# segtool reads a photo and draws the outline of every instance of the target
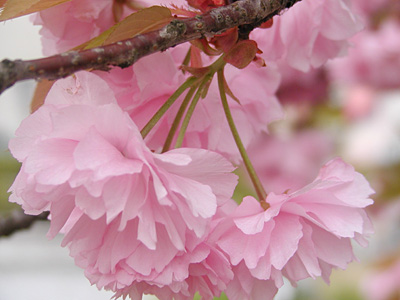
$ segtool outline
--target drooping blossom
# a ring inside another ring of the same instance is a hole
[[[302,0],[280,16],[274,18],[274,23],[272,27],[267,29],[255,29],[251,36],[257,42],[259,47],[264,53],[260,55],[267,61],[274,61],[281,59],[290,66],[298,70],[305,72],[313,68],[319,67],[329,59],[345,54],[349,44],[347,40],[362,29],[363,25],[356,16],[351,9],[350,1],[346,0]]]
[[[365,237],[372,233],[371,224],[363,208],[373,203],[369,197],[373,192],[366,180],[349,165],[337,158],[327,163],[320,171],[319,175],[312,183],[297,191],[286,194],[278,194],[270,193],[265,200],[271,206],[265,211],[253,197],[246,197],[227,221],[226,230],[221,232],[217,243],[220,247],[229,257],[232,265],[237,266],[244,263],[253,278],[259,280],[273,280],[278,288],[283,284],[282,276],[287,277],[293,284],[302,279],[309,277],[315,278],[319,276],[328,282],[332,268],[346,268],[347,264],[355,259],[351,244],[352,238],[365,247],[366,243]],[[250,280],[249,276],[245,277]]]
[[[137,127],[128,114],[120,108],[107,84],[96,75],[86,72],[81,72],[72,77],[57,82],[48,94],[44,105],[22,123],[10,145],[11,152],[22,164],[21,170],[10,190],[12,194],[9,200],[20,203],[27,214],[37,214],[43,211],[50,211],[51,225],[48,236],[53,238],[59,231],[65,234],[63,245],[68,245],[77,265],[85,269],[86,276],[100,287],[105,287],[116,292],[140,282],[144,282],[159,289],[166,288],[172,293],[188,296],[194,288],[212,294],[195,279],[208,281],[212,293],[224,289],[230,273],[214,269],[213,260],[229,269],[229,264],[221,253],[203,242],[209,231],[211,219],[223,205],[230,201],[236,182],[236,175],[232,174],[233,166],[219,154],[207,150],[182,148],[159,154],[150,151],[143,140]]]

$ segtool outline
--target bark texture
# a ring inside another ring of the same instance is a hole
[[[161,51],[185,42],[204,37],[210,37],[237,26],[250,25],[255,27],[302,0],[241,0],[231,4],[211,10],[203,15],[181,20],[176,19],[161,29],[136,36],[132,38],[112,44],[82,51],[71,51],[50,57],[34,60],[17,60],[11,61],[6,59],[0,62],[0,93],[17,82],[28,79],[46,79],[53,80],[71,75],[75,72],[86,69],[107,70],[112,66],[127,67],[133,64],[142,57]]]

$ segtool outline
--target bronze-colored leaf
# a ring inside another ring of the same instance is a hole
[[[47,95],[49,91],[55,82],[56,81],[51,81],[44,79],[43,79],[37,83],[31,104],[31,113],[35,112],[36,110],[42,106]]]
[[[0,21],[3,21],[18,17],[36,12],[67,2],[72,0],[0,0]]]
[[[77,47],[76,49],[89,49],[117,42],[123,40],[128,39],[140,34],[159,29],[171,22],[173,18],[169,9],[165,7],[153,6],[152,7],[144,9],[130,15],[123,20],[96,37],[82,45]]]

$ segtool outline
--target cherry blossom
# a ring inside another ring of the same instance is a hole
[[[84,72],[56,83],[46,99],[45,104],[22,123],[10,145],[11,152],[22,162],[22,169],[10,190],[12,194],[10,200],[21,204],[27,213],[34,214],[49,210],[51,221],[48,237],[53,237],[60,231],[65,234],[63,245],[68,245],[77,265],[85,268],[87,276],[100,287],[106,287],[115,291],[138,282],[145,281],[158,287],[162,285],[170,286],[174,294],[189,288],[185,281],[192,269],[202,271],[206,277],[213,276],[217,279],[230,274],[218,270],[212,271],[214,267],[209,261],[219,260],[231,269],[225,257],[202,242],[209,229],[211,218],[217,214],[217,208],[229,202],[237,181],[231,164],[219,154],[207,150],[182,148],[159,154],[151,152],[144,142],[134,122],[117,104],[112,92],[101,78],[91,73]],[[196,289],[200,283],[195,279],[189,279],[196,282],[189,287]],[[223,279],[220,289],[224,289],[227,279]],[[194,277],[202,278],[198,271],[194,272]],[[210,274],[203,269],[210,270]]]
[[[364,85],[371,85],[377,88],[394,88],[400,86],[400,42],[398,38],[398,33],[400,29],[400,22],[393,20],[389,20],[381,25],[379,30],[369,31],[371,30],[361,32],[351,39],[354,46],[350,49],[347,57],[338,59],[329,64],[333,79],[349,84]]]
[[[322,167],[318,176],[312,183],[299,190],[286,194],[278,194],[270,193],[265,201],[271,206],[265,211],[253,197],[246,197],[227,221],[226,231],[221,232],[217,243],[229,257],[232,264],[237,267],[243,262],[254,280],[273,280],[278,288],[283,284],[282,275],[288,278],[293,284],[302,279],[309,277],[315,278],[319,276],[328,282],[332,268],[346,268],[347,264],[355,259],[350,241],[352,238],[365,247],[366,243],[365,237],[372,233],[371,224],[363,208],[373,203],[369,197],[373,191],[363,176],[355,171],[351,166],[338,159],[334,159]]]

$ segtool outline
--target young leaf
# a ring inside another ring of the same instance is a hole
[[[156,6],[152,6],[152,7],[144,9],[130,15],[123,20],[88,42],[78,47],[80,49],[88,49],[113,43],[134,37],[136,35],[159,29],[172,21],[173,17],[169,9],[164,7]]]
[[[51,81],[44,79],[42,79],[37,83],[35,91],[32,99],[31,106],[31,113],[35,112],[36,110],[42,106],[47,95],[49,91],[55,82],[56,81]]]
[[[67,2],[72,0],[0,0],[0,21],[3,21],[29,14],[43,10],[63,3]]]
[[[251,40],[243,40],[239,42],[234,46],[229,51],[224,58],[225,61],[230,64],[236,67],[237,68],[242,69],[246,67],[255,57],[257,53],[258,49],[256,42],[255,42]]]

